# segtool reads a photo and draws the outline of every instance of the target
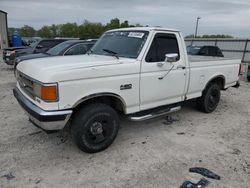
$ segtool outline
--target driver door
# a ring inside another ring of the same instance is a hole
[[[186,74],[185,59],[180,51],[178,44],[181,44],[180,36],[175,33],[167,32],[156,32],[153,38],[150,46],[142,63],[141,69],[140,92],[140,109],[144,110],[164,105],[175,103],[184,100],[184,93],[186,82]],[[171,63],[165,61],[165,54],[175,53],[179,55],[176,61]]]

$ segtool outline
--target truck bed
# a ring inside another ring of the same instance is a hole
[[[191,55],[189,56],[188,57],[189,61],[190,75],[190,80],[187,95],[187,99],[195,98],[201,96],[201,92],[206,86],[210,79],[218,76],[223,78],[224,80],[224,86],[223,90],[231,86],[235,85],[238,79],[239,65],[242,61],[239,59],[232,59],[221,57],[198,56],[193,56]]]

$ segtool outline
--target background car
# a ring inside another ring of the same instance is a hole
[[[221,49],[216,46],[188,46],[187,49],[187,53],[190,55],[194,55],[209,56],[220,57],[224,57],[223,53],[222,53]]]
[[[14,65],[14,62],[15,58],[24,55],[29,54],[42,53],[47,51],[51,48],[62,42],[66,41],[66,39],[44,39],[39,41],[31,43],[29,47],[25,47],[11,48],[4,49],[3,54],[3,59],[6,64],[10,65]]]
[[[87,40],[68,40],[57,45],[50,49],[46,52],[43,53],[31,54],[18,57],[15,60],[15,66],[22,61],[31,59],[47,57],[54,56],[74,55],[78,55],[85,54],[95,43],[95,41]]]
[[[3,49],[3,61],[7,64],[11,65],[13,60],[14,60],[15,56],[16,49],[17,50],[28,48],[32,48],[29,46],[22,46],[20,47],[11,47]]]

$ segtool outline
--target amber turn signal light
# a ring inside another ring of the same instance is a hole
[[[42,86],[41,89],[41,99],[45,101],[57,101],[58,98],[57,87],[56,85],[52,85],[50,86]]]

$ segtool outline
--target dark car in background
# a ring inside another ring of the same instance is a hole
[[[216,46],[188,46],[187,49],[187,53],[190,55],[194,55],[209,56],[220,57],[224,57],[223,53],[222,53],[221,49]]]
[[[3,51],[3,61],[7,64],[11,65],[13,60],[14,60],[15,56],[15,52],[18,50],[29,48],[32,48],[29,46],[21,46],[19,47],[14,47],[4,48]]]
[[[32,54],[20,56],[15,59],[15,68],[17,64],[25,60],[47,57],[54,56],[74,55],[80,55],[84,54],[95,44],[95,40],[67,40],[69,41],[65,41],[55,46],[47,51],[42,53]]]
[[[62,42],[66,41],[66,39],[42,39],[42,40],[32,43],[31,43],[29,47],[13,48],[7,48],[3,50],[3,59],[6,64],[10,65],[14,65],[14,62],[15,58],[23,55],[30,54],[42,53],[47,51],[51,48]]]

